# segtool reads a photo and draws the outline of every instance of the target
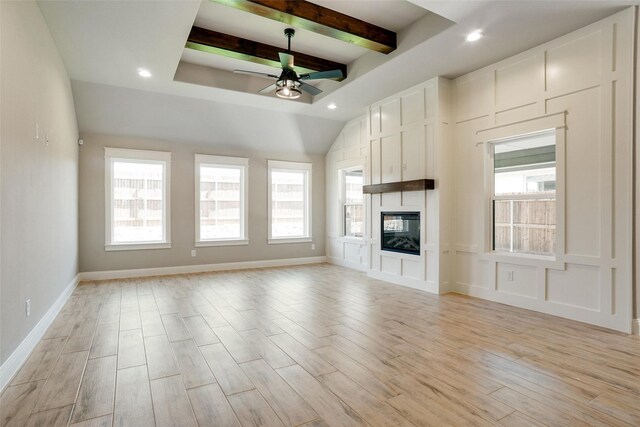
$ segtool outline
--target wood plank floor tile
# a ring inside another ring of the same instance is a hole
[[[118,360],[117,365],[118,369],[123,369],[146,364],[146,358],[142,333],[141,329],[120,331],[118,349]]]
[[[164,326],[165,330],[170,342],[181,341],[186,340],[192,338],[186,327],[182,318],[177,314],[167,314],[161,316]]]
[[[59,315],[56,318],[48,329],[43,338],[45,340],[53,338],[68,337],[73,326],[79,314],[79,311],[72,311],[63,309]]]
[[[222,327],[217,327],[213,329],[215,333],[237,363],[242,363],[260,358],[260,355],[239,335],[237,331],[230,326],[224,326]]]
[[[216,382],[215,378],[197,346],[191,338],[190,340],[180,341],[171,343],[173,351],[176,357],[177,363],[181,373],[184,384],[187,389],[213,383]]]
[[[256,387],[260,393],[286,426],[296,426],[317,419],[318,415],[264,360],[259,359],[254,361],[244,363],[240,365],[251,381]]]
[[[66,338],[53,338],[51,339],[44,339],[40,341],[18,373],[11,382],[12,386],[23,383],[31,382],[48,378],[58,358],[62,351]]]
[[[155,426],[153,407],[151,396],[150,387],[146,366],[137,366],[131,368],[123,369],[117,371],[114,415],[113,422],[114,426],[134,426],[138,427]]]
[[[402,394],[387,400],[387,402],[393,407],[404,417],[416,426],[423,427],[455,426],[459,425],[456,421],[446,416],[434,413],[432,406],[425,403],[417,402],[407,395]]]
[[[299,365],[290,366],[278,369],[277,372],[329,425],[336,426],[363,426],[367,423],[355,413],[353,409],[348,406],[338,398],[307,372]]]
[[[275,319],[273,322],[282,329],[289,335],[296,339],[296,340],[309,349],[313,349],[327,346],[331,343],[324,337],[317,337],[305,329],[289,319],[285,318],[280,319]]]
[[[594,408],[603,413],[607,414],[632,425],[640,425],[640,405],[638,404],[640,401],[640,396],[627,393],[617,393],[605,392],[599,396],[590,402],[589,401],[589,406]]]
[[[68,426],[73,405],[69,405],[61,408],[50,409],[45,411],[34,413],[31,415],[24,425],[26,427],[64,427]]]
[[[545,425],[537,422],[533,419],[515,410],[514,412],[501,419],[499,422],[500,425],[506,427],[545,427]]]
[[[148,311],[141,311],[140,315],[141,319],[141,324],[144,337],[148,337],[166,334],[163,322],[158,311],[156,310],[150,310]]]
[[[97,318],[93,319],[86,319],[79,317],[77,321],[73,326],[63,349],[63,353],[70,353],[80,351],[85,351],[90,349],[92,344],[93,339],[97,323]]]
[[[0,396],[0,427],[29,425],[136,426],[175,424],[226,426],[283,425],[314,427],[350,425],[429,425],[640,426],[640,339],[556,317],[456,294],[434,295],[372,279],[360,272],[320,263],[315,265],[101,281],[81,282],[7,389]]]
[[[163,377],[172,376],[180,374],[180,370],[177,364],[176,358],[166,335],[157,335],[159,336],[144,337],[145,350],[147,357],[147,366],[150,379],[155,379]]]
[[[119,322],[112,322],[110,323],[99,323],[97,327],[90,351],[89,357],[90,359],[103,357],[117,354],[119,338]]]
[[[159,426],[181,426],[188,427],[197,425],[185,388],[180,376],[175,376],[151,380],[151,390],[156,423]]]
[[[232,407],[239,419],[242,427],[275,427],[284,426],[273,410],[265,401],[257,390],[249,391],[229,396],[227,398]]]
[[[321,357],[300,343],[292,337],[285,333],[285,334],[276,335],[269,337],[269,338],[301,366],[314,376],[322,375],[336,371],[336,368],[326,361]]]
[[[361,386],[339,371],[318,377],[318,380],[360,415],[369,425],[378,427],[395,426],[399,426],[410,427],[412,424],[403,417],[397,411],[387,404],[378,400]]]
[[[70,427],[112,427],[112,414],[104,416],[76,423],[70,425]]]
[[[25,425],[29,416],[32,411],[43,385],[46,381],[43,380],[7,387],[0,397],[0,426],[7,427],[17,427]]]
[[[197,345],[200,346],[211,344],[219,343],[220,341],[213,331],[205,321],[201,315],[183,318],[187,328],[193,337]]]
[[[76,422],[83,421],[109,414],[113,412],[116,372],[116,356],[107,356],[107,357],[96,359],[90,359],[87,363],[84,375],[73,412],[72,422]]]
[[[256,388],[240,367],[231,356],[225,348],[223,344],[219,343],[200,347],[201,352],[214,375],[223,392],[228,395],[250,390]]]
[[[224,318],[213,306],[209,305],[197,306],[199,312],[209,327],[213,329],[218,327],[229,326],[228,322]]]
[[[200,426],[233,427],[240,427],[240,424],[234,412],[218,384],[211,384],[187,390],[188,395],[197,421]]]
[[[136,306],[132,307],[122,307],[120,317],[120,331],[126,331],[136,329],[141,329],[142,326],[140,316],[139,308]]]
[[[46,381],[40,393],[33,412],[40,412],[48,409],[59,408],[68,405],[73,404],[75,401],[84,370],[88,357],[88,351],[74,353],[62,354],[59,358],[49,377]]]
[[[258,330],[242,331],[240,334],[255,351],[260,356],[274,369],[292,365],[297,363],[274,343]]]
[[[582,422],[570,414],[558,411],[533,399],[512,390],[506,387],[504,387],[489,395],[493,398],[505,404],[510,406],[520,412],[542,422],[547,425],[551,424],[576,425],[580,425]]]
[[[388,398],[394,397],[400,393],[390,382],[385,382],[376,377],[373,372],[367,369],[355,361],[345,354],[331,346],[320,348],[315,350],[321,357],[362,386],[378,399],[383,401]]]

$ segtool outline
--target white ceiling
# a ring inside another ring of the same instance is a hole
[[[101,1],[70,0],[66,1],[39,1],[40,7],[72,79],[88,83],[74,83],[74,95],[83,97],[82,108],[104,110],[99,103],[104,97],[92,100],[85,96],[100,88],[101,92],[110,90],[122,94],[116,87],[148,92],[146,108],[152,117],[154,109],[160,108],[154,98],[166,100],[162,95],[200,99],[209,113],[217,111],[239,111],[244,107],[253,114],[263,109],[268,117],[273,112],[330,119],[343,122],[364,113],[366,105],[436,76],[456,77],[550,40],[610,15],[627,6],[638,4],[638,0],[539,1],[433,0],[349,0],[312,0],[319,4],[398,31],[399,48],[389,55],[372,52],[299,29],[292,42],[292,49],[349,63],[349,77],[341,83],[328,81],[317,84],[326,92],[306,102],[294,102],[256,94],[256,90],[269,84],[269,80],[229,73],[234,68],[256,69],[254,64],[197,52],[185,52],[184,45],[193,23],[220,31],[278,46],[287,46],[282,31],[286,25],[203,0]],[[81,130],[105,129],[98,116],[85,122],[87,112],[78,115]],[[472,45],[464,40],[466,34],[479,27],[487,36]],[[138,67],[148,68],[154,74],[150,80],[140,79],[135,72]],[[335,111],[326,108],[331,101],[339,105]]]

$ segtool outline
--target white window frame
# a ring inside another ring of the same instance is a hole
[[[195,157],[195,247],[223,246],[237,246],[249,244],[248,233],[248,178],[249,158],[196,154]],[[200,189],[201,165],[222,168],[236,169],[241,171],[240,176],[240,238],[226,239],[222,238],[214,239],[201,239],[200,234],[200,206],[201,202],[200,197],[201,194]]]
[[[311,201],[312,191],[312,163],[296,162],[272,160],[268,160],[268,244],[304,243],[313,241],[312,232],[312,205]],[[273,237],[272,232],[272,171],[283,171],[288,172],[292,171],[299,172],[303,172],[305,176],[305,189],[304,193],[305,203],[305,235],[298,237]]]
[[[483,248],[479,258],[483,260],[512,263],[517,262],[523,265],[542,266],[560,270],[564,268],[565,238],[565,150],[566,112],[563,111],[514,123],[481,130],[477,132],[479,139],[476,144],[484,144],[484,197],[485,201],[484,216]],[[556,250],[554,256],[520,253],[497,252],[493,251],[493,208],[492,203],[494,190],[493,145],[502,142],[555,129],[556,151]]]
[[[341,230],[340,235],[342,239],[349,240],[362,241],[364,238],[366,227],[366,215],[364,215],[363,222],[363,234],[361,237],[349,236],[346,235],[345,224],[346,190],[346,181],[345,177],[348,172],[359,170],[363,172],[363,186],[364,184],[364,165],[361,164],[343,168],[339,170],[340,200],[339,204],[341,224]],[[362,204],[364,210],[365,208],[365,204],[364,193],[363,196],[363,202]]]
[[[171,156],[170,152],[113,148],[105,147],[105,251],[139,250],[156,249],[166,249],[171,248]],[[163,166],[163,237],[162,241],[125,243],[119,243],[113,242],[113,167],[114,161],[120,161],[151,164],[159,164]]]

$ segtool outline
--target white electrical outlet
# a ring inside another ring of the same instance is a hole
[[[315,250],[316,247],[314,243],[312,243],[311,246],[311,250]]]
[[[39,123],[36,122],[35,125],[35,139],[37,140],[39,139],[39,135],[40,131]]]
[[[197,250],[193,249],[191,251],[191,256],[194,257],[196,256],[196,251]]]
[[[506,276],[506,280],[509,281],[513,281],[514,279],[514,272],[512,271],[507,271]]]
[[[26,315],[28,317],[30,316],[31,312],[31,300],[29,299],[27,299],[25,303]]]

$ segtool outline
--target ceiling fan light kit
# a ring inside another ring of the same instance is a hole
[[[302,93],[299,88],[301,83],[293,80],[280,80],[276,82],[276,95],[281,98],[288,99],[296,99],[300,97]]]
[[[338,69],[334,70],[322,71],[298,75],[294,68],[294,55],[291,54],[291,39],[295,34],[295,30],[291,28],[286,28],[284,33],[288,40],[288,47],[286,52],[279,52],[279,58],[282,69],[280,76],[264,73],[242,70],[234,70],[235,73],[257,75],[264,77],[277,78],[276,82],[257,92],[263,94],[275,90],[277,97],[284,99],[296,99],[300,97],[303,91],[313,96],[322,93],[322,90],[300,81],[301,80],[330,79],[341,79],[345,77],[342,71]]]

